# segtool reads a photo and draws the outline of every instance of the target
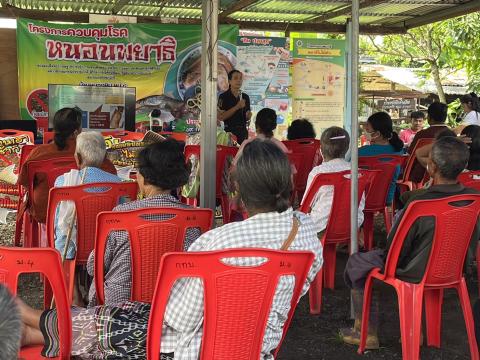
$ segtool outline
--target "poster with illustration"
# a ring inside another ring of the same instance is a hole
[[[323,130],[331,126],[343,126],[345,107],[345,80],[346,76],[345,65],[345,40],[293,38],[293,74],[292,78],[293,96],[293,118],[307,118],[312,122],[317,134],[321,134]]]

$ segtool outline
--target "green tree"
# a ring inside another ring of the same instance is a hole
[[[456,70],[466,69],[469,80],[469,86],[473,89],[480,88],[480,80],[477,76],[480,69],[480,58],[477,54],[480,46],[480,13],[473,13],[464,16],[411,29],[405,34],[385,36],[381,38],[369,36],[360,43],[361,50],[364,54],[375,57],[382,64],[394,66],[420,67],[424,69],[424,75],[426,79],[430,78],[434,81],[440,101],[447,102],[442,84],[445,76]]]

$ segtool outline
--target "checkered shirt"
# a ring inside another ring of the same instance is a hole
[[[130,300],[131,292],[131,253],[129,237],[127,231],[114,231],[109,235],[106,246],[104,260],[104,269],[105,273],[104,282],[104,300],[106,305],[115,305]],[[116,206],[112,211],[127,211],[145,208],[158,207],[184,208],[189,206],[183,204],[171,195],[160,195],[135,201]],[[200,230],[196,228],[187,229],[185,240],[185,251],[200,235]],[[95,282],[90,286],[88,307],[96,306],[96,297]],[[94,277],[94,253],[92,250],[87,263],[87,270],[90,276]]]
[[[312,204],[310,215],[313,221],[317,233],[325,230],[327,226],[328,221],[332,207],[333,202],[334,186],[322,186],[318,191]],[[321,164],[313,168],[309,174],[307,182],[306,189],[308,190],[316,175],[323,173],[331,173],[345,171],[351,169],[351,164],[344,159],[337,158],[329,161],[325,161]],[[364,219],[363,211],[365,203],[365,195],[363,195],[359,205],[358,218],[358,226],[360,227]],[[305,197],[307,192],[305,192],[304,199]]]
[[[200,279],[190,279],[179,279],[174,285],[171,292],[165,315],[162,337],[161,353],[175,352],[175,360],[197,360],[201,345],[203,314],[203,286]],[[274,212],[259,214],[241,222],[231,223],[212,230],[204,234],[190,247],[188,251],[207,251],[234,248],[257,248],[280,249],[292,229],[294,211],[291,208],[282,213]],[[277,347],[281,339],[284,322],[287,318],[294,286],[294,276],[283,276],[280,280],[275,293],[264,336],[261,356],[262,360],[273,359],[272,351]],[[320,268],[323,262],[321,245],[318,239],[312,222],[309,216],[301,213],[294,212],[300,223],[297,235],[289,249],[294,250],[311,250],[315,255],[315,259],[302,290],[302,295],[305,294]],[[245,258],[236,258],[232,263],[238,266],[255,265],[257,260]]]

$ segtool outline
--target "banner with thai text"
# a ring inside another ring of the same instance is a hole
[[[293,118],[307,118],[312,122],[318,135],[325,129],[331,126],[343,127],[345,108],[345,80],[346,76],[345,63],[345,40],[339,40],[325,39],[293,38],[293,73],[292,77],[293,99]]]
[[[154,109],[162,110],[161,119],[167,123],[178,120],[187,122],[199,117],[201,66],[201,26],[193,25],[159,24],[56,24],[33,20],[19,19],[17,25],[17,35],[20,111],[22,119],[48,119],[48,84],[88,85],[116,87],[136,87],[136,118],[137,126],[147,123],[149,113]],[[236,41],[238,33],[238,26],[220,26],[219,43],[218,89],[219,93],[228,89],[227,73],[236,66]]]

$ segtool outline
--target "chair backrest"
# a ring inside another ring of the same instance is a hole
[[[132,288],[131,301],[151,302],[154,290],[160,262],[162,255],[168,252],[180,252],[184,250],[184,241],[187,229],[192,228],[199,228],[201,233],[207,231],[212,227],[213,213],[211,209],[159,208],[146,208],[123,212],[102,212],[98,214],[95,243],[95,282],[98,304],[104,304],[104,254],[108,235],[113,231],[127,231],[131,248]]]
[[[86,263],[91,252],[94,248],[94,243],[96,231],[96,223],[97,215],[103,211],[110,211],[119,203],[120,197],[128,198],[132,201],[137,199],[138,186],[136,182],[127,182],[123,183],[91,183],[77,186],[53,188],[50,189],[46,222],[47,226],[47,236],[50,246],[54,248],[55,218],[57,207],[61,201],[70,201],[74,202],[76,210],[77,228],[77,241],[76,262],[80,264]]]
[[[350,170],[341,172],[317,174],[313,180],[312,183],[306,193],[299,210],[305,213],[309,213],[320,187],[329,185],[334,187],[333,201],[325,234],[325,238],[327,242],[343,242],[350,239],[350,205],[351,187]],[[368,183],[373,182],[372,173],[368,170],[359,169],[358,186],[358,205],[367,187]]]
[[[386,259],[385,270],[385,275],[394,278],[400,252],[401,252],[404,240],[413,224],[420,217],[435,217],[435,228],[432,248],[430,252],[430,256],[422,282],[426,285],[433,286],[443,286],[456,283],[461,280],[465,258],[471,238],[479,217],[480,209],[480,194],[453,195],[442,199],[414,201],[407,207],[399,225]]]
[[[458,182],[463,184],[466,187],[473,188],[479,190],[480,190],[480,171],[468,171],[461,173],[458,177]]]
[[[217,195],[220,195],[222,191],[222,180],[225,168],[225,164],[228,157],[234,158],[238,151],[238,147],[217,145],[216,148],[216,191]],[[186,145],[184,152],[186,161],[188,161],[192,155],[200,159],[200,154],[201,152],[200,145]]]
[[[57,177],[71,170],[77,168],[76,162],[73,156],[68,157],[61,157],[49,159],[41,160],[32,160],[27,163],[28,183],[28,190],[31,198],[33,198],[35,177],[39,174],[45,174],[49,188],[53,187]]]
[[[67,293],[59,254],[56,250],[49,248],[37,248],[33,249],[25,248],[14,248],[0,247],[0,282],[5,284],[14,295],[17,295],[18,278],[21,273],[42,273],[48,281],[53,290],[58,316],[58,328],[60,340],[59,353],[59,359],[70,359],[71,346],[72,340],[72,326],[69,303],[67,299]]]
[[[320,141],[316,139],[299,139],[295,140],[291,140],[283,141],[283,144],[294,154],[300,154],[303,159],[301,166],[297,167],[297,177],[296,186],[299,191],[303,193],[306,187],[308,176],[310,172],[314,166],[319,165],[314,163],[315,157],[318,152],[320,148]]]
[[[53,142],[55,133],[52,131],[45,131],[43,134],[43,144],[48,144],[52,142]]]
[[[102,132],[102,135],[107,136],[112,136],[116,138],[121,138],[119,139],[123,140],[142,141],[145,135],[145,134],[140,132],[136,132],[128,131],[124,130],[126,131],[112,131]]]
[[[293,187],[295,191],[293,192],[297,192],[300,199],[303,195],[305,188],[298,184],[303,180],[300,177],[301,175],[298,169],[300,169],[303,167],[304,159],[303,155],[300,153],[287,153],[287,156],[291,165],[296,171],[293,175]],[[308,178],[308,173],[307,176]]]
[[[416,160],[416,156],[415,154],[418,149],[426,145],[433,143],[435,139],[433,138],[420,138],[416,143],[414,148],[413,149],[406,162],[401,180],[405,181],[409,181],[411,174],[412,169],[414,164]]]
[[[16,137],[21,136],[23,135],[28,137],[29,138],[29,142],[33,144],[35,140],[35,138],[33,132],[29,131],[25,131],[12,129],[3,129],[1,130],[0,131],[0,138],[9,137]]]
[[[402,165],[408,157],[399,155],[379,155],[377,156],[371,156],[359,157],[358,163],[360,167],[372,170],[378,170],[381,172],[380,176],[375,176],[370,185],[370,189],[375,189],[375,191],[368,191],[368,196],[366,197],[365,210],[382,210],[386,205],[386,201],[389,191],[390,186],[393,180],[397,167]]]
[[[313,253],[305,251],[282,251],[262,249],[232,249],[219,251],[175,254],[166,254],[162,259],[148,325],[147,356],[148,360],[158,360],[159,358],[164,313],[169,297],[169,291],[177,279],[185,277],[201,278],[203,282],[204,294],[204,312],[202,346],[200,356],[201,360],[212,359],[259,360],[267,321],[270,313],[273,297],[281,276],[290,275],[295,276],[295,284],[289,313],[284,325],[282,340],[288,328],[314,257]],[[264,259],[264,262],[256,266],[236,266],[224,259],[257,257]],[[277,348],[277,353],[281,344],[281,340]]]

